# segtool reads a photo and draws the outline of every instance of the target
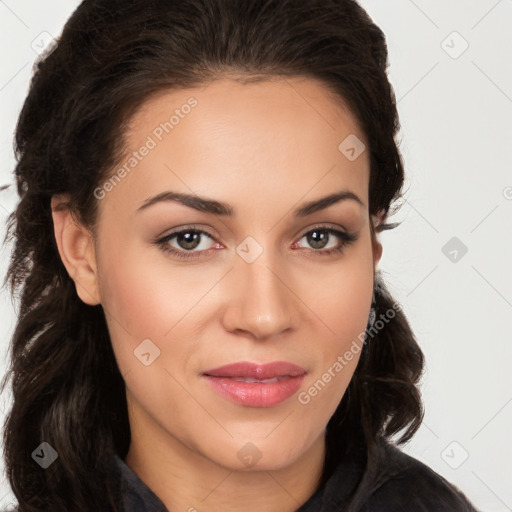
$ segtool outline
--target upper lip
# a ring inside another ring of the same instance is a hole
[[[264,364],[260,364],[249,362],[238,362],[207,370],[202,374],[217,377],[226,377],[231,378],[244,377],[263,380],[276,377],[297,376],[305,374],[306,370],[299,366],[288,362],[279,361]]]

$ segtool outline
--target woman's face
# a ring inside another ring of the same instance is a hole
[[[99,221],[95,246],[99,299],[104,308],[115,355],[126,385],[133,444],[159,454],[171,446],[228,468],[278,469],[291,464],[322,438],[326,424],[342,398],[358,362],[362,338],[370,309],[374,271],[381,252],[380,244],[372,245],[368,209],[369,155],[361,144],[367,140],[352,116],[321,84],[309,79],[274,80],[244,85],[224,77],[204,87],[166,92],[146,102],[131,120],[126,142],[126,156],[116,169],[116,177],[94,191],[99,203]],[[257,366],[280,361],[296,366],[275,366],[260,374]],[[230,371],[213,369],[242,362],[253,364]],[[351,194],[336,201],[317,201],[343,192]],[[169,198],[171,193],[187,195],[186,204]],[[344,233],[355,238],[346,243]],[[266,376],[272,382],[257,382]]]

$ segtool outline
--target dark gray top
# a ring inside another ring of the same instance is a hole
[[[335,464],[329,472],[325,485],[320,486],[316,491],[296,512],[479,512],[459,489],[421,462],[403,452],[393,445],[381,440],[371,469],[366,463],[367,458],[365,450],[361,448],[349,458],[347,457]],[[159,498],[117,454],[112,454],[112,461],[118,496],[125,512],[170,512]],[[18,512],[17,508],[9,508],[2,512]],[[200,509],[207,512],[208,506],[206,505]]]
[[[461,491],[427,466],[389,443],[383,443],[378,462],[374,470],[366,468],[364,457],[353,457],[338,464],[324,486],[319,489],[295,512],[478,512]],[[114,460],[120,472],[123,501],[125,512],[170,512],[156,495],[117,454]]]

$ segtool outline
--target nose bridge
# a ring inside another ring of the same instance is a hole
[[[234,270],[231,274],[233,294],[229,300],[229,305],[225,319],[226,327],[230,330],[244,330],[252,333],[256,338],[267,338],[280,332],[292,326],[294,301],[293,293],[287,287],[287,273],[272,249],[260,250],[260,254],[253,260],[246,256],[257,249],[249,239],[246,246],[243,241],[238,247],[234,265]]]

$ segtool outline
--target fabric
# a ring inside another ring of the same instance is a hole
[[[377,462],[373,469],[366,467],[365,458],[360,456],[341,461],[334,469],[327,481],[295,512],[478,512],[461,491],[423,463],[403,452],[393,445],[383,441],[379,453]],[[114,461],[119,471],[122,497],[125,512],[170,512],[156,495],[119,456],[115,455]]]

